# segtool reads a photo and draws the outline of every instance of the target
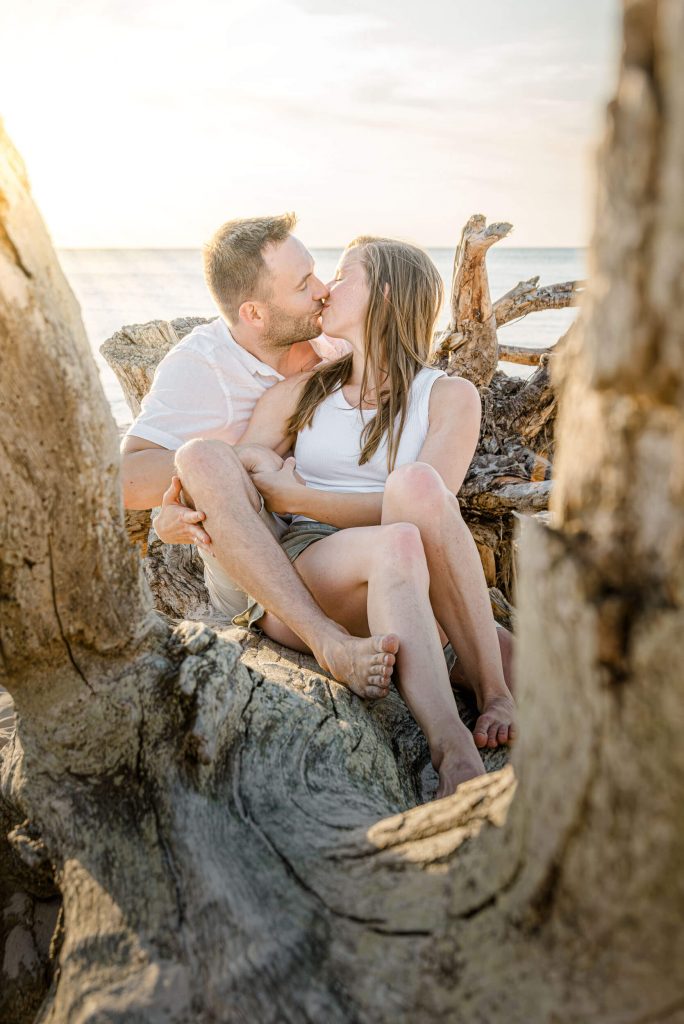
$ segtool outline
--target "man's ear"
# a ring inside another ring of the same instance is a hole
[[[240,306],[238,312],[239,318],[244,322],[251,327],[261,327],[263,324],[263,318],[261,314],[261,310],[259,304],[252,301],[245,301]]]

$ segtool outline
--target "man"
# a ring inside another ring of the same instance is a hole
[[[165,356],[157,368],[153,384],[122,444],[122,475],[125,507],[139,509],[163,506],[155,522],[156,533],[167,543],[196,543],[205,565],[205,580],[213,604],[231,617],[245,609],[247,591],[275,613],[313,652],[320,665],[364,698],[384,695],[399,643],[394,635],[356,639],[323,614],[277,542],[285,524],[266,510],[247,469],[289,473],[277,454],[238,445],[254,406],[264,390],[286,377],[312,369],[324,354],[336,357],[344,350],[321,336],[320,313],[329,290],[315,275],[313,258],[292,234],[294,215],[237,220],[224,224],[204,250],[205,277],[221,316],[210,324],[198,326]],[[198,512],[181,503],[181,487],[186,497]]]

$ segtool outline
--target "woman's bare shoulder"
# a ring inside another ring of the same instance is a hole
[[[431,419],[448,418],[462,418],[469,415],[481,415],[481,401],[479,393],[474,384],[465,378],[456,376],[444,376],[437,379],[432,387],[429,410]]]

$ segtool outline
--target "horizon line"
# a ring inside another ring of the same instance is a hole
[[[87,252],[143,252],[150,251],[161,252],[165,251],[184,252],[195,252],[202,249],[202,244],[191,246],[187,245],[169,246],[134,245],[130,246],[121,245],[85,246],[63,245],[54,244],[56,251]],[[501,244],[490,251],[495,252],[504,250],[570,250],[589,249],[589,243],[571,245],[521,245],[517,246]],[[335,251],[346,248],[344,244],[337,245],[333,244],[323,245],[312,244],[308,247],[312,250],[325,251]],[[421,247],[427,249],[455,250],[458,243],[450,245],[422,244]]]

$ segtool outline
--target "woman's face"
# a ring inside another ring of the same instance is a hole
[[[352,250],[343,256],[338,266],[334,280],[329,283],[328,287],[330,294],[326,300],[322,313],[322,327],[325,334],[332,337],[343,338],[352,342],[357,340],[362,342],[366,316],[370,295],[364,268],[357,254]]]

